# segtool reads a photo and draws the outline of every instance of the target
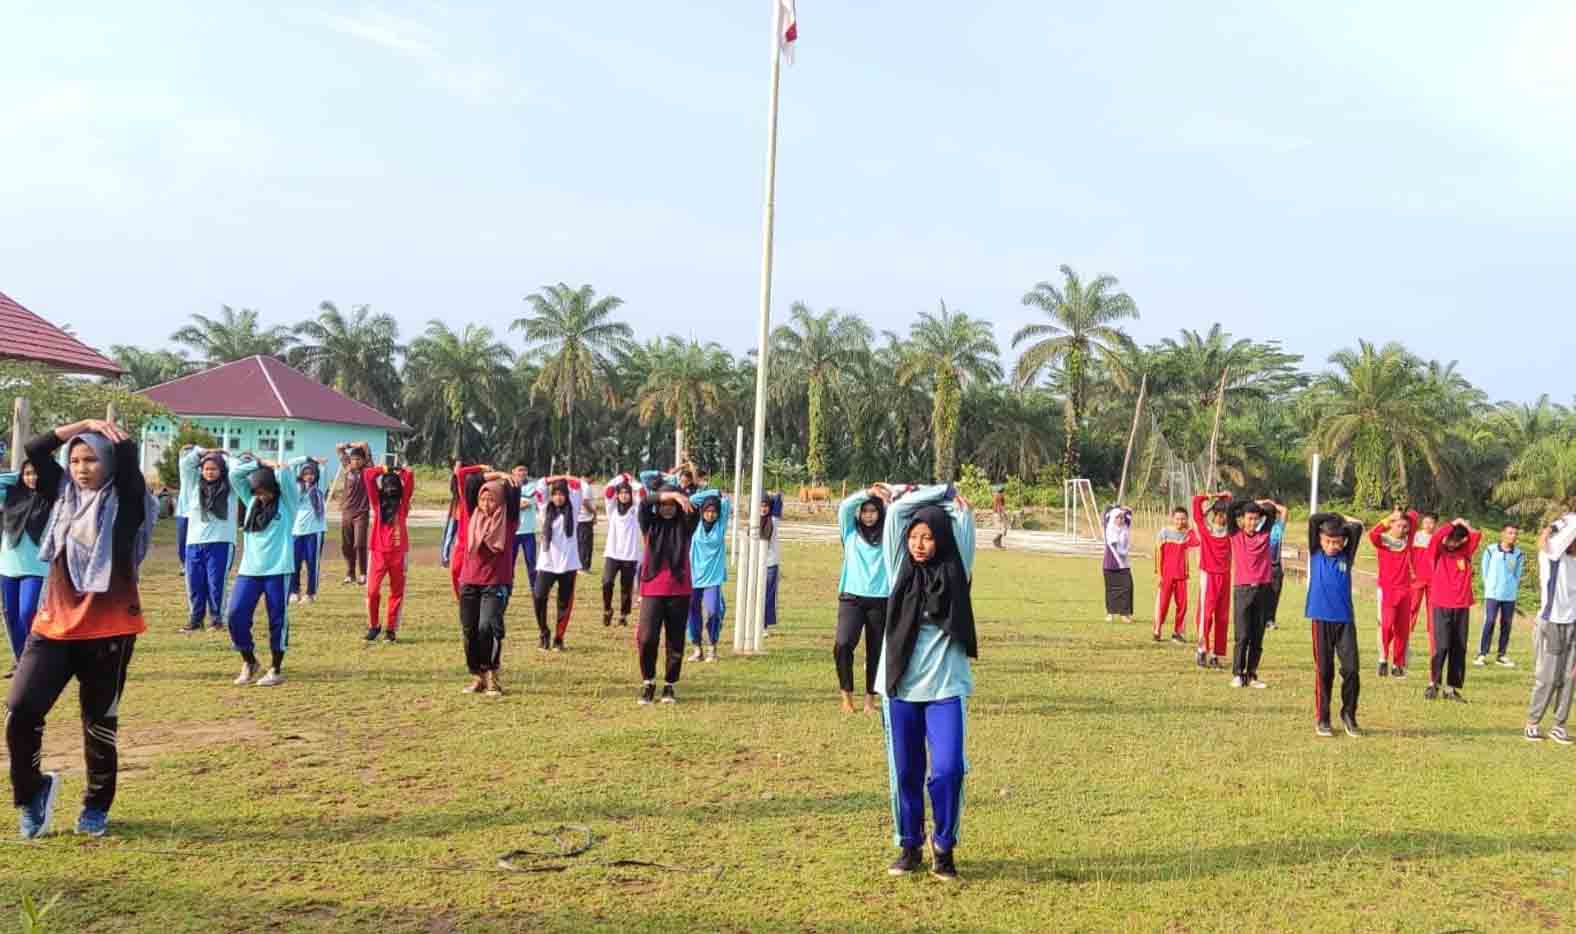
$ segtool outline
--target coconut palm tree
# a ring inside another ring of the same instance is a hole
[[[1341,349],[1329,358],[1337,370],[1320,375],[1305,402],[1318,416],[1312,439],[1313,446],[1331,460],[1333,470],[1340,475],[1351,465],[1355,476],[1354,501],[1363,508],[1376,508],[1398,499],[1407,488],[1408,461],[1420,461],[1437,481],[1443,469],[1439,441],[1446,430],[1434,389],[1426,379],[1424,364],[1397,342],[1380,347],[1361,340],[1357,349]]]
[[[870,327],[860,318],[830,308],[818,316],[802,301],[791,305],[790,323],[778,327],[772,334],[771,363],[778,377],[776,385],[805,386],[808,402],[808,439],[806,462],[812,482],[819,483],[826,475],[828,464],[828,403],[847,383],[844,378],[867,350],[873,335]]]
[[[612,315],[624,302],[614,295],[598,299],[590,284],[573,290],[563,282],[543,288],[525,299],[533,313],[512,322],[511,330],[523,330],[528,350],[542,354],[542,367],[532,394],[549,396],[559,415],[566,418],[568,424],[567,463],[575,463],[575,438],[574,415],[577,402],[592,395],[597,379],[606,377],[610,364],[610,354],[632,338],[633,333],[628,324],[612,319]]]
[[[181,352],[165,350],[145,350],[131,345],[112,345],[111,356],[126,372],[120,379],[121,383],[131,390],[139,390],[162,384],[189,373],[195,365]]]
[[[213,366],[258,355],[281,357],[297,341],[288,328],[281,326],[261,327],[257,310],[244,308],[238,311],[225,304],[217,320],[198,314],[191,315],[192,322],[176,331],[169,339],[194,350],[203,366]]]
[[[910,336],[897,377],[900,383],[911,385],[920,380],[928,383],[933,396],[931,430],[934,455],[934,477],[939,482],[951,481],[956,475],[956,444],[963,386],[975,381],[988,382],[1002,378],[998,348],[988,322],[970,318],[965,312],[949,310],[942,300],[938,314],[923,312],[911,327]]]
[[[1297,369],[1303,358],[1283,351],[1278,341],[1258,342],[1244,338],[1235,340],[1216,322],[1205,334],[1189,329],[1179,330],[1180,340],[1164,339],[1159,346],[1160,355],[1177,392],[1184,392],[1199,407],[1212,407],[1220,387],[1222,372],[1227,373],[1226,390],[1232,397],[1260,401],[1283,395],[1305,385],[1307,379]]]
[[[669,419],[689,439],[691,430],[705,416],[717,411],[722,403],[729,364],[726,351],[716,343],[701,344],[693,340],[685,341],[670,335],[652,356],[648,375],[635,398],[641,424],[649,425],[656,419]]]
[[[1118,290],[1118,280],[1104,274],[1085,284],[1071,268],[1065,264],[1059,267],[1064,280],[1060,286],[1042,281],[1022,297],[1022,304],[1041,310],[1049,321],[1024,326],[1013,336],[1012,347],[1028,343],[1017,362],[1013,378],[1020,387],[1032,385],[1048,365],[1059,365],[1066,371],[1068,391],[1064,428],[1063,468],[1068,478],[1079,476],[1080,456],[1078,433],[1084,416],[1088,368],[1094,355],[1108,355],[1132,339],[1112,322],[1139,317],[1137,305],[1127,293]]]
[[[508,378],[513,356],[488,327],[471,324],[458,334],[436,319],[431,321],[423,335],[413,340],[409,348],[405,391],[408,416],[416,428],[427,436],[429,453],[436,453],[438,438],[447,439],[450,456],[457,457],[480,450],[480,438],[497,415],[496,399]]]
[[[395,357],[403,350],[398,343],[398,324],[390,315],[372,313],[369,305],[354,305],[347,317],[333,302],[325,301],[320,304],[318,318],[295,325],[293,333],[305,341],[289,350],[289,363],[342,393],[366,402],[384,411],[392,411],[399,401],[399,375]]]
[[[1508,467],[1504,479],[1494,488],[1493,499],[1506,507],[1509,512],[1541,523],[1562,513],[1576,511],[1576,437],[1547,436],[1537,441],[1523,451]]]

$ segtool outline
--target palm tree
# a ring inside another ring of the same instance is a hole
[[[366,401],[385,411],[391,411],[398,402],[399,378],[394,357],[403,350],[398,343],[398,324],[390,315],[372,313],[368,305],[353,306],[349,317],[342,313],[333,302],[325,301],[320,304],[318,318],[295,325],[294,334],[310,342],[291,348],[290,363],[343,394]]]
[[[549,395],[559,415],[568,419],[567,463],[575,464],[574,412],[577,401],[591,394],[596,378],[605,375],[609,367],[609,355],[633,337],[630,326],[610,317],[624,302],[614,295],[598,299],[590,284],[575,290],[561,282],[543,288],[525,299],[534,313],[511,323],[511,330],[523,330],[528,351],[544,353],[545,360],[532,393]]]
[[[962,386],[973,381],[988,382],[1000,379],[999,350],[988,322],[970,318],[965,312],[953,312],[941,301],[939,315],[923,312],[912,326],[906,356],[897,375],[900,383],[911,384],[920,379],[930,380],[933,399],[931,423],[935,479],[939,482],[952,481],[956,472],[956,449]]]
[[[1015,370],[1015,381],[1020,387],[1032,384],[1048,365],[1059,364],[1066,370],[1068,391],[1064,428],[1065,432],[1063,467],[1067,478],[1079,476],[1080,456],[1078,433],[1085,410],[1086,375],[1093,354],[1108,355],[1132,339],[1112,322],[1139,317],[1137,305],[1126,292],[1117,291],[1118,281],[1114,276],[1101,275],[1085,285],[1069,266],[1059,266],[1064,281],[1060,287],[1048,282],[1040,282],[1022,298],[1023,305],[1040,309],[1049,320],[1044,323],[1026,325],[1013,336],[1012,347],[1032,341],[1019,358]]]
[[[483,434],[483,423],[497,418],[495,400],[508,375],[513,356],[488,327],[471,324],[458,334],[439,321],[431,320],[425,333],[411,343],[408,356],[406,389],[407,409],[414,425],[431,439],[448,438],[451,457],[461,457],[471,439]]]
[[[1160,342],[1160,354],[1178,390],[1186,393],[1199,407],[1212,407],[1220,387],[1222,371],[1227,373],[1226,392],[1257,401],[1276,397],[1301,387],[1307,380],[1297,370],[1303,356],[1282,351],[1278,341],[1258,342],[1247,339],[1232,340],[1231,335],[1217,322],[1205,334],[1182,328],[1179,341],[1167,338]]]
[[[1338,475],[1351,465],[1355,475],[1354,501],[1359,507],[1376,508],[1396,499],[1407,487],[1407,460],[1420,459],[1436,480],[1442,471],[1439,440],[1446,428],[1420,360],[1393,341],[1382,348],[1361,340],[1357,350],[1343,349],[1328,358],[1338,369],[1320,376],[1306,402],[1318,418],[1312,440],[1316,449],[1332,458],[1332,467]]]
[[[1526,449],[1510,464],[1502,481],[1494,488],[1493,499],[1506,507],[1509,512],[1541,522],[1562,513],[1576,510],[1576,438],[1549,436],[1541,439]]]
[[[702,417],[720,409],[729,365],[727,352],[718,344],[711,342],[703,345],[693,340],[685,341],[670,335],[652,356],[650,372],[635,398],[641,424],[648,425],[660,418],[668,419],[689,439],[689,429],[698,423]]]
[[[192,323],[177,330],[170,339],[191,349],[198,354],[203,365],[212,366],[258,355],[281,357],[296,339],[285,326],[260,327],[257,310],[243,308],[239,312],[225,304],[217,320],[198,314],[191,315]]]
[[[181,353],[167,350],[145,350],[131,345],[112,345],[111,356],[126,372],[120,380],[128,389],[139,390],[162,384],[189,373],[193,366],[192,362]]]
[[[772,335],[771,357],[779,376],[776,385],[805,386],[808,398],[808,440],[806,462],[812,482],[819,483],[826,475],[828,465],[827,424],[829,395],[838,392],[846,382],[842,379],[868,350],[873,331],[861,318],[830,309],[817,316],[802,301],[791,305],[790,324],[779,326]]]

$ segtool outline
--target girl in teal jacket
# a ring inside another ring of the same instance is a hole
[[[864,711],[868,713],[875,710],[878,697],[875,681],[882,649],[882,638],[890,586],[882,545],[886,506],[881,490],[873,487],[851,494],[839,507],[838,520],[843,553],[833,654],[841,695],[841,710],[846,713],[855,713],[853,659],[862,635],[865,643]]]
[[[694,493],[689,500],[700,513],[701,520],[691,539],[690,563],[692,586],[688,623],[689,638],[695,647],[688,660],[717,661],[717,646],[726,609],[723,591],[727,578],[727,553],[726,538],[731,519],[731,502],[714,488]]]
[[[253,684],[259,668],[252,634],[253,614],[260,599],[266,600],[272,657],[268,671],[255,681],[255,686],[270,687],[283,682],[282,663],[288,644],[288,590],[295,557],[293,529],[301,494],[296,472],[308,459],[300,457],[286,465],[264,463],[249,454],[243,455],[229,473],[230,484],[240,498],[244,509],[242,527],[244,552],[231,597],[228,622],[232,643],[243,659],[243,667],[235,682],[239,686]]]

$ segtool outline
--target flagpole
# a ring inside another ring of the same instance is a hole
[[[744,507],[748,509],[750,550],[745,553],[753,556],[760,545],[760,508],[764,479],[763,465],[770,324],[770,308],[773,256],[778,111],[782,50],[782,6],[774,0],[770,49],[771,60],[767,136],[767,150],[763,208],[757,370],[753,431],[750,497]],[[738,624],[743,630],[746,654],[760,650],[759,620],[764,608],[764,588],[758,580],[753,587],[749,605],[740,607]]]

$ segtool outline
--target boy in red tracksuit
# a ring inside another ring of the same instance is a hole
[[[1175,601],[1175,618],[1172,642],[1183,643],[1188,600],[1187,590],[1189,579],[1188,549],[1199,547],[1198,531],[1189,528],[1187,510],[1177,506],[1171,513],[1172,526],[1160,531],[1157,536],[1156,559],[1157,601],[1153,634],[1154,641],[1161,641],[1164,620],[1169,603]]]
[[[1369,534],[1369,539],[1376,551],[1378,561],[1379,607],[1379,639],[1380,657],[1377,676],[1404,677],[1414,595],[1413,578],[1412,530],[1417,527],[1417,512],[1403,514],[1397,506],[1385,522],[1375,524]]]
[[[365,639],[369,643],[375,641],[379,633],[379,615],[383,578],[388,577],[390,593],[385,640],[391,643],[396,641],[406,590],[409,544],[407,523],[414,486],[414,477],[408,467],[393,471],[380,465],[375,469],[364,469],[362,474],[370,515],[368,538],[369,566],[366,601],[368,610],[369,626]]]
[[[1206,667],[1221,668],[1225,652],[1231,602],[1231,548],[1226,509],[1230,500],[1230,493],[1198,494],[1192,498],[1192,516],[1199,535],[1200,599],[1197,612],[1197,629],[1198,635],[1197,666]],[[1211,504],[1207,520],[1204,505]]]
[[[1439,686],[1442,676],[1447,688],[1445,698],[1464,703],[1460,690],[1464,682],[1468,620],[1474,601],[1472,584],[1475,554],[1481,541],[1481,534],[1464,519],[1456,518],[1448,525],[1439,527],[1430,538],[1426,554],[1426,567],[1431,569],[1430,595],[1434,651],[1431,658],[1430,683],[1425,690],[1425,698],[1432,700],[1439,696]]]
[[[1412,535],[1412,549],[1411,553],[1413,572],[1412,595],[1408,611],[1408,634],[1415,633],[1421,610],[1429,642],[1429,656],[1433,655],[1434,643],[1432,623],[1432,606],[1429,600],[1429,594],[1432,577],[1431,566],[1428,562],[1427,549],[1429,541],[1438,524],[1438,514],[1430,512],[1420,513],[1418,522]],[[1405,663],[1409,657],[1408,652],[1402,655]]]

